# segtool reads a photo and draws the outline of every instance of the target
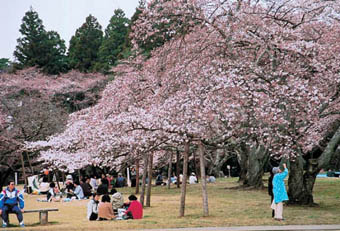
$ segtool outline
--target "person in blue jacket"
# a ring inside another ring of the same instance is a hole
[[[286,164],[283,164],[284,171],[283,171],[278,167],[274,167],[272,171],[275,174],[272,182],[273,184],[273,189],[274,199],[271,208],[275,210],[275,214],[274,219],[280,221],[284,220],[283,217],[283,201],[287,201],[288,200],[288,196],[286,190],[284,180],[287,176],[288,174],[288,170]]]
[[[14,181],[9,181],[9,184],[7,188],[1,192],[0,197],[0,213],[2,217],[3,221],[2,227],[7,227],[8,225],[8,214],[11,212],[16,214],[20,225],[22,227],[24,227],[23,217],[22,212],[23,214],[24,204],[24,198],[22,193],[18,190],[15,187]]]

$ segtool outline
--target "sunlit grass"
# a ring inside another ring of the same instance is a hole
[[[340,224],[340,202],[339,198],[340,192],[340,179],[335,178],[317,179],[314,190],[314,201],[320,205],[316,207],[284,206],[284,216],[286,220],[283,222],[276,222],[271,218],[270,199],[266,189],[258,191],[239,190],[231,189],[237,185],[237,178],[224,178],[218,179],[216,184],[208,184],[209,208],[209,217],[202,217],[203,211],[202,204],[201,185],[188,185],[186,201],[185,217],[179,218],[179,210],[180,190],[174,186],[169,190],[165,187],[152,187],[151,207],[144,210],[144,218],[140,220],[110,221],[87,221],[86,216],[86,205],[88,200],[57,203],[49,203],[37,202],[37,198],[45,197],[42,195],[25,195],[26,209],[49,208],[59,208],[59,212],[49,212],[49,225],[45,226],[36,225],[39,219],[39,214],[35,213],[24,214],[26,227],[25,230],[110,230],[117,229],[121,230],[134,229],[168,228],[185,227],[239,226],[256,225],[274,225],[313,224]],[[131,188],[117,189],[122,192],[125,199],[135,190]],[[17,221],[13,214],[10,219],[13,224],[17,226]]]

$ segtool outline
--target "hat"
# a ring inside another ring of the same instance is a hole
[[[195,173],[193,172],[192,171],[191,175],[195,176]]]
[[[275,167],[272,169],[272,173],[275,174],[276,174],[280,172],[280,168],[279,167]]]

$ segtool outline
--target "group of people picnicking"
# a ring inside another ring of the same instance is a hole
[[[80,182],[74,181],[71,175],[68,175],[66,179],[66,185],[63,190],[66,195],[66,199],[70,200],[75,199],[87,199],[91,198],[87,205],[87,219],[91,221],[98,220],[129,219],[141,219],[143,216],[143,207],[135,195],[128,196],[129,202],[124,203],[123,195],[117,191],[115,187],[124,187],[126,184],[125,178],[119,173],[117,179],[111,178],[110,175],[103,175],[98,186],[96,177],[86,178],[81,178]],[[282,167],[274,167],[271,172],[268,182],[268,192],[271,198],[272,217],[276,220],[280,221],[284,220],[283,215],[283,202],[288,200],[288,197],[285,186],[284,181],[288,174],[287,164],[283,164]],[[2,191],[0,195],[0,212],[3,222],[2,227],[8,227],[8,213],[16,213],[20,226],[24,227],[23,215],[24,203],[23,193],[15,188],[15,182],[10,180],[7,188]],[[51,182],[49,192],[48,190],[45,202],[57,202],[62,200],[62,194],[54,182]],[[197,183],[197,176],[192,172],[189,178],[189,183],[193,184]],[[163,180],[160,174],[156,177],[156,185],[162,185]],[[215,177],[208,176],[206,181],[213,183],[216,181]],[[169,180],[175,184],[178,179],[174,177]],[[136,186],[136,181],[133,185]]]
[[[135,195],[128,196],[129,202],[124,203],[123,195],[117,191],[115,187],[124,187],[126,184],[126,180],[120,173],[116,179],[108,175],[103,174],[100,180],[100,185],[95,177],[87,178],[88,177],[82,178],[78,183],[78,180],[73,180],[72,175],[67,176],[64,190],[63,190],[66,195],[65,201],[70,201],[76,199],[80,200],[85,199],[90,199],[87,205],[87,219],[91,221],[96,220],[129,219],[141,219],[143,216],[143,208]],[[50,185],[50,189],[47,195],[47,201],[59,201],[57,194],[58,189],[53,182]]]

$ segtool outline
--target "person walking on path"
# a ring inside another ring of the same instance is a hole
[[[275,173],[273,180],[273,189],[274,199],[271,208],[275,210],[275,217],[274,215],[275,220],[281,221],[284,220],[283,217],[283,201],[287,201],[288,200],[288,196],[286,190],[284,182],[284,180],[288,174],[288,170],[286,165],[284,162],[283,167],[284,167],[284,171],[283,171],[278,167],[274,167],[273,170],[274,175]]]
[[[14,181],[9,181],[9,184],[7,188],[1,192],[0,197],[0,213],[2,217],[3,221],[2,227],[4,227],[4,228],[8,226],[8,214],[11,212],[15,213],[17,216],[19,223],[21,227],[24,227],[23,217],[22,212],[23,214],[24,204],[24,199],[23,195],[20,191],[15,188],[15,184]]]

